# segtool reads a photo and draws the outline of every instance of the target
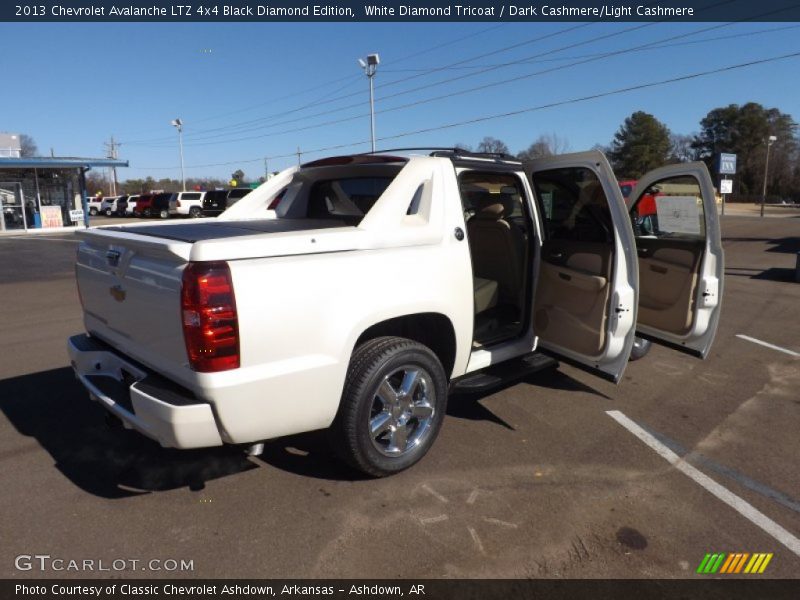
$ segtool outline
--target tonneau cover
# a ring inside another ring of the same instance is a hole
[[[349,225],[343,221],[330,219],[282,219],[269,219],[230,221],[187,222],[149,227],[134,226],[130,227],[123,226],[103,227],[103,230],[114,231],[186,242],[192,243],[200,241],[223,238],[256,235],[262,233],[276,233],[344,227]]]

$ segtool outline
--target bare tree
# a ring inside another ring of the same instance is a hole
[[[32,137],[26,134],[21,134],[19,137],[21,149],[21,157],[30,157],[38,155],[38,148],[36,143]]]
[[[559,136],[555,133],[549,134],[542,134],[526,149],[518,153],[518,159],[525,160],[561,154],[570,151],[570,143],[564,138]]]
[[[672,133],[670,136],[670,161],[675,163],[690,162],[696,159],[696,150],[691,146],[698,134],[678,134]]]
[[[505,143],[498,139],[493,137],[487,136],[480,142],[477,148],[478,152],[486,153],[505,154],[509,154],[510,152],[508,147]]]

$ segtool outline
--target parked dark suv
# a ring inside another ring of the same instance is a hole
[[[169,217],[170,200],[174,197],[174,193],[143,194],[139,197],[133,212],[135,216],[140,217],[148,218],[157,216],[164,219]]]
[[[203,202],[203,216],[212,217],[216,217],[239,200],[251,192],[252,190],[248,188],[235,188],[230,190],[215,190],[206,192]]]
[[[176,197],[176,193],[159,193],[153,198],[151,210],[151,216],[156,217],[156,216],[162,219],[168,219],[171,213],[169,212],[171,204]]]

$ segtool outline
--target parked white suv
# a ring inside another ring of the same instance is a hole
[[[94,216],[98,215],[102,209],[103,198],[100,196],[87,196],[87,208],[90,216]]]
[[[103,198],[99,208],[99,212],[107,216],[111,216],[117,213],[117,202],[121,196],[108,196]]]
[[[171,202],[169,212],[170,215],[188,216],[194,218],[198,218],[202,216],[203,202],[206,192],[202,191],[186,191],[175,194],[175,199]]]
[[[704,163],[684,163],[658,169],[641,177],[628,210],[606,157],[598,151],[550,157],[522,163],[505,156],[472,154],[456,150],[421,156],[358,155],[323,159],[281,172],[214,219],[201,222],[119,226],[79,230],[76,273],[87,334],[72,337],[67,344],[72,366],[90,396],[127,425],[169,447],[191,448],[229,444],[255,444],[266,439],[329,427],[336,451],[354,467],[374,476],[393,474],[417,462],[430,449],[444,418],[449,390],[459,386],[474,388],[498,383],[492,367],[504,362],[505,373],[528,372],[560,358],[616,383],[623,376],[636,334],[699,357],[707,356],[718,325],[723,282],[723,255],[712,181]],[[657,218],[640,228],[637,198],[654,188],[682,190],[656,196]]]

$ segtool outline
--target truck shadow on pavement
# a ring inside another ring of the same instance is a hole
[[[356,481],[366,478],[350,468],[337,459],[328,442],[326,431],[317,431],[287,437],[267,442],[264,453],[257,459],[275,468],[298,475],[317,479],[343,481]],[[550,390],[564,390],[582,392],[608,401],[608,396],[572,378],[558,369],[549,369],[533,374],[505,379],[500,384],[476,391],[454,391],[448,396],[447,417],[475,421],[482,421],[514,431],[514,427],[486,407],[482,400],[501,392],[511,387],[522,384],[529,393],[531,403],[535,402]]]
[[[230,446],[193,450],[167,449],[133,431],[109,428],[106,424],[106,413],[99,405],[90,401],[69,367],[51,370],[0,380],[0,410],[21,435],[34,438],[53,458],[56,468],[74,484],[86,492],[103,498],[114,499],[187,487],[193,491],[202,490],[208,481],[258,468],[260,463],[297,475],[323,480],[356,481],[365,477],[340,462],[331,449],[324,431],[309,432],[266,442],[263,454],[253,459],[248,458],[240,447]],[[481,401],[510,387],[523,384],[530,388],[531,401],[536,402],[537,394],[550,389],[580,391],[608,398],[556,369],[508,380],[496,386],[477,392],[456,392],[449,396],[447,417],[486,422],[512,430],[512,426],[489,410]],[[0,461],[12,460],[18,453],[13,448],[0,456]]]
[[[0,380],[0,410],[21,435],[32,437],[53,457],[56,466],[73,484],[94,495],[110,499],[127,497],[144,493],[187,487],[196,491],[202,489],[207,481],[259,467],[248,460],[240,448],[226,447],[197,450],[178,450],[164,449],[154,442],[134,432],[122,429],[111,430],[105,423],[105,410],[87,398],[85,390],[76,381],[71,368],[67,367]],[[11,460],[13,452],[4,460]]]

